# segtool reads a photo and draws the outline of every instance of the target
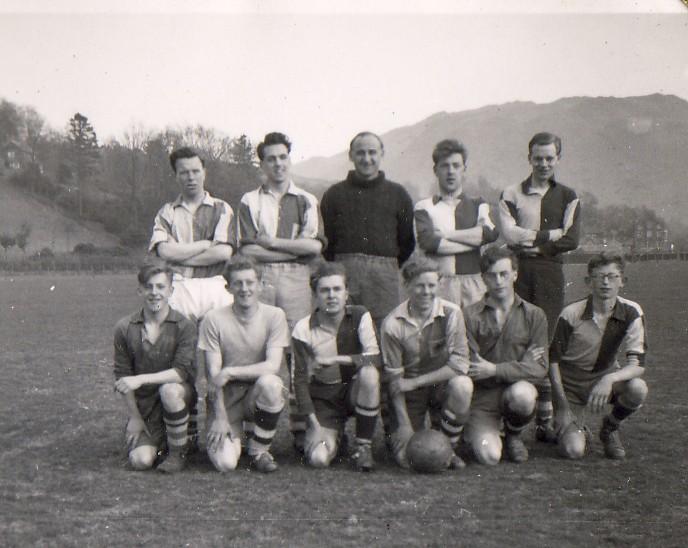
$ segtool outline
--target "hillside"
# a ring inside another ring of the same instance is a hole
[[[431,194],[435,184],[432,169],[431,152],[435,142],[448,137],[460,138],[469,148],[468,173],[473,185],[481,175],[497,190],[528,176],[527,143],[534,132],[546,130],[558,133],[563,139],[562,159],[559,171],[560,179],[580,192],[587,191],[598,197],[601,205],[624,203],[634,206],[647,205],[669,221],[683,221],[687,198],[686,181],[688,168],[688,102],[677,97],[656,94],[642,97],[617,98],[609,97],[579,97],[562,99],[548,104],[518,102],[455,113],[437,113],[414,125],[399,128],[382,135],[386,151],[383,168],[391,178],[404,184],[415,199]],[[333,181],[343,178],[350,166],[346,151],[329,158],[314,158],[293,166],[295,173],[308,179],[308,186],[319,194]]]
[[[0,217],[2,221],[0,233],[15,234],[23,222],[30,223],[32,230],[26,250],[27,254],[33,253],[46,246],[56,252],[71,251],[77,243],[91,243],[97,246],[109,247],[118,245],[119,241],[116,237],[104,231],[103,227],[95,223],[79,223],[67,217],[59,210],[22,192],[8,183],[4,178],[0,177]],[[9,253],[22,253],[16,248],[10,248]]]

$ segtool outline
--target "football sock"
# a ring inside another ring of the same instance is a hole
[[[254,425],[253,436],[249,441],[248,451],[249,455],[253,456],[265,451],[268,451],[274,437],[281,409],[276,412],[271,412],[263,409],[256,403],[256,411],[254,417]]]
[[[528,415],[519,414],[510,409],[508,403],[504,408],[503,414],[505,429],[506,433],[512,435],[518,435],[525,429],[535,416],[535,411]]]
[[[538,393],[536,408],[536,420],[537,424],[546,424],[553,419],[553,410],[552,397],[551,384],[548,382],[542,384],[537,387]]]
[[[637,408],[630,408],[617,401],[614,405],[612,409],[611,413],[606,416],[604,422],[608,429],[613,430],[617,429],[620,423],[629,416],[637,410]]]
[[[356,428],[356,438],[357,442],[370,442],[373,437],[377,421],[377,417],[379,413],[379,406],[372,408],[356,404],[355,408]]]
[[[442,410],[440,428],[442,432],[450,441],[452,446],[455,447],[458,442],[464,427],[465,417],[458,417],[450,410],[446,408]]]
[[[189,419],[189,411],[184,407],[182,410],[175,412],[163,411],[163,418],[166,428],[166,433],[168,445],[170,453],[176,452],[180,452],[186,447],[187,441],[187,435]]]

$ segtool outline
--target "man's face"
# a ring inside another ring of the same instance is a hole
[[[278,184],[288,181],[291,164],[290,156],[287,147],[283,144],[266,145],[263,150],[263,159],[260,164],[263,171],[271,183]]]
[[[383,150],[379,141],[376,137],[369,135],[365,135],[356,139],[349,153],[349,159],[353,162],[355,170],[359,177],[365,180],[372,180],[378,175],[382,158],[384,154]]]
[[[234,297],[234,303],[242,308],[250,308],[258,303],[259,287],[259,279],[257,273],[252,269],[246,269],[232,272],[230,277],[229,290]]]
[[[483,273],[483,279],[487,288],[488,295],[493,298],[499,300],[509,299],[513,297],[514,293],[514,286],[517,276],[517,271],[514,271],[510,258],[503,258],[491,265],[487,272]]]
[[[328,314],[336,315],[344,309],[348,295],[344,277],[340,275],[332,275],[320,278],[317,285],[316,292],[316,305],[319,310]]]
[[[528,157],[529,162],[532,167],[532,171],[534,178],[540,181],[545,181],[554,176],[555,168],[559,160],[559,155],[557,154],[555,144],[549,144],[547,145],[534,145]]]
[[[204,192],[204,184],[206,173],[199,157],[193,157],[191,158],[182,158],[177,160],[175,164],[176,169],[175,176],[177,181],[180,185],[183,196],[188,197],[194,197]]]
[[[434,172],[437,177],[439,186],[442,193],[451,195],[460,192],[463,186],[465,175],[465,167],[462,155],[458,153],[454,153],[439,161],[434,167]]]
[[[158,273],[150,277],[144,284],[140,284],[138,288],[138,293],[143,301],[143,307],[148,311],[152,313],[156,313],[163,309],[167,305],[173,290],[171,281],[167,274],[163,273]]]
[[[426,310],[432,306],[438,290],[439,274],[436,272],[424,272],[407,283],[407,290],[409,295],[409,299],[412,306],[417,309]]]
[[[590,276],[586,277],[586,281],[590,287],[593,297],[600,300],[615,300],[624,284],[623,274],[616,263],[605,265],[594,269]]]

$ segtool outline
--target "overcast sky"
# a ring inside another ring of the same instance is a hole
[[[352,135],[364,129],[382,132],[417,122],[438,111],[453,112],[517,100],[548,102],[567,96],[624,96],[665,93],[688,99],[688,9],[678,0],[657,1],[533,2],[362,2],[236,2],[230,6],[216,2],[60,2],[59,13],[46,13],[46,2],[5,0],[0,17],[0,98],[35,106],[55,129],[63,129],[76,110],[88,116],[101,139],[120,136],[132,122],[152,127],[201,123],[235,136],[246,132],[256,143],[266,131],[282,130],[292,137],[294,161],[343,151]]]

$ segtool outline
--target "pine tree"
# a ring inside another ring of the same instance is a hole
[[[68,139],[70,146],[70,160],[76,179],[78,195],[78,205],[79,217],[83,217],[83,194],[85,183],[99,170],[100,156],[100,152],[95,131],[87,117],[77,112],[69,121]]]

